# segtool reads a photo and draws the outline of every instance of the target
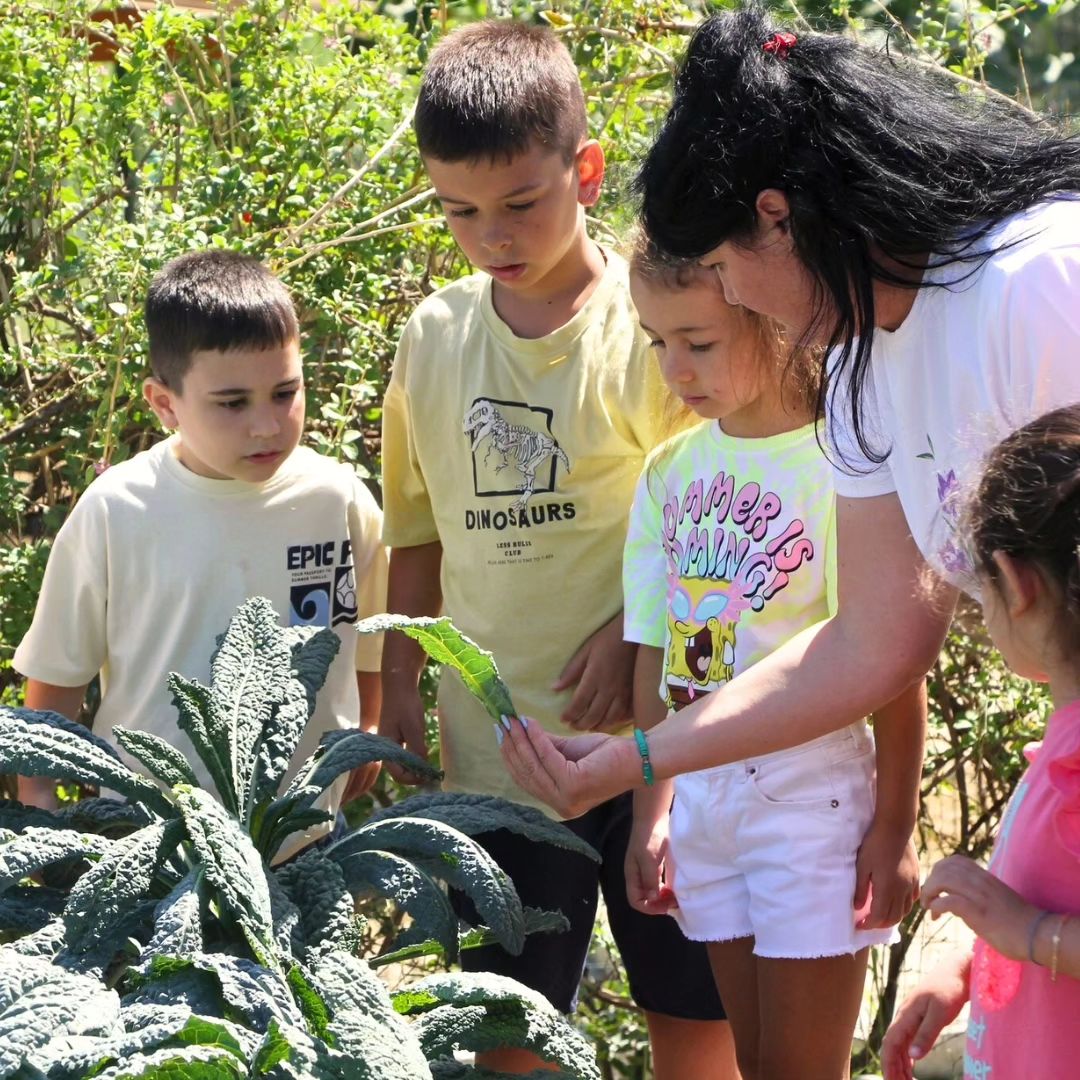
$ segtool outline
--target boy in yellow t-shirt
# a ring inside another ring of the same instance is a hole
[[[663,388],[630,302],[625,263],[587,237],[584,209],[596,202],[605,170],[602,149],[588,137],[581,85],[568,52],[548,29],[489,20],[452,33],[432,54],[418,98],[415,129],[426,168],[458,245],[480,272],[446,286],[420,304],[404,331],[384,405],[384,540],[392,549],[387,608],[410,615],[436,615],[444,608],[462,631],[493,653],[520,710],[552,730],[614,730],[628,722],[634,650],[622,641],[621,561],[628,513],[644,457],[660,436]],[[479,838],[513,879],[527,906],[562,910],[572,922],[570,932],[531,939],[517,959],[494,947],[464,953],[464,966],[510,975],[544,993],[562,1011],[572,1010],[601,887],[636,1001],[647,1013],[657,1080],[720,1080],[735,1075],[730,1038],[702,945],[685,940],[672,922],[635,913],[626,902],[623,865],[632,818],[628,795],[567,824],[601,852],[603,864],[497,831]],[[489,719],[453,672],[445,671],[438,694],[445,787],[533,802],[504,772]],[[417,686],[424,658],[403,635],[391,635],[384,647],[381,733],[424,755],[424,713]],[[481,1065],[510,1072],[529,1072],[543,1063],[529,1052],[501,1050],[481,1055]],[[456,897],[461,916],[475,921],[475,912]]]

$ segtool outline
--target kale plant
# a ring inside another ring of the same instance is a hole
[[[384,809],[341,839],[309,845],[291,859],[272,865],[290,836],[330,819],[317,799],[337,777],[366,762],[394,759],[433,779],[432,767],[391,742],[356,730],[330,733],[286,787],[283,780],[339,643],[331,630],[283,628],[267,600],[244,603],[217,644],[209,687],[173,674],[169,682],[180,720],[217,790],[203,790],[185,756],[156,735],[115,728],[115,738],[149,775],[131,770],[110,743],[56,713],[0,708],[0,771],[76,780],[118,793],[54,812],[0,802],[0,1080],[269,1078],[273,1080],[479,1080],[497,1075],[456,1060],[455,1051],[524,1046],[557,1063],[563,1072],[544,1076],[599,1080],[591,1046],[540,996],[500,976],[457,973],[432,974],[391,995],[372,968],[408,956],[438,952],[453,961],[461,948],[494,940],[518,953],[528,932],[565,926],[560,915],[523,910],[512,883],[469,834],[500,827],[596,857],[576,836],[535,810],[484,796],[424,794]],[[382,620],[364,623],[367,632],[400,623],[442,662],[453,663],[491,708],[513,708],[490,659],[444,621]],[[355,954],[361,938],[357,899],[388,897],[410,918],[391,951],[369,961]],[[445,895],[448,884],[470,895],[487,925],[462,931]]]

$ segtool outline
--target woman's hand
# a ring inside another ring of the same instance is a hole
[[[966,857],[955,855],[936,864],[923,887],[923,904],[935,919],[948,912],[959,916],[975,934],[1003,956],[1015,960],[1024,961],[1028,959],[1028,941],[1030,930],[1041,909],[1031,904],[993,875]]]
[[[958,954],[945,962],[924,978],[917,989],[900,1005],[882,1043],[881,1058],[885,1080],[913,1080],[913,1060],[921,1059],[934,1044],[941,1032],[960,1012],[969,995],[968,973],[971,959],[969,954]]]
[[[503,732],[499,740],[504,762],[519,786],[551,807],[564,818],[575,818],[595,806],[642,783],[641,758],[632,739],[601,734],[589,734],[572,737],[551,736],[537,723],[530,723],[525,719],[510,718],[495,727]]]

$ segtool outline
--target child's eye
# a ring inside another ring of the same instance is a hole
[[[476,213],[475,208],[471,208],[453,209],[448,212],[448,216],[455,218],[467,218],[472,216]]]
[[[246,399],[227,399],[229,400],[219,401],[217,404],[222,408],[229,411],[237,411],[246,405]]]
[[[708,343],[693,344],[692,342],[689,346],[690,352],[695,353],[708,353],[714,346],[716,342],[706,342]]]
[[[280,400],[292,400],[300,392],[300,387],[293,387],[288,389],[284,389],[277,392],[276,397]]]
[[[507,204],[509,209],[516,212],[521,212],[529,210],[536,204],[536,200],[532,200],[524,203],[511,204]]]
[[[653,340],[650,340],[649,345],[654,349],[659,350],[664,348],[666,343],[661,339],[657,339]]]

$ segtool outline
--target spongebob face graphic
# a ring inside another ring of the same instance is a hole
[[[669,644],[667,662],[668,707],[679,709],[733,677],[736,639],[735,627],[742,604],[736,596],[731,582],[721,579],[692,578],[672,581],[669,589],[668,620]]]

